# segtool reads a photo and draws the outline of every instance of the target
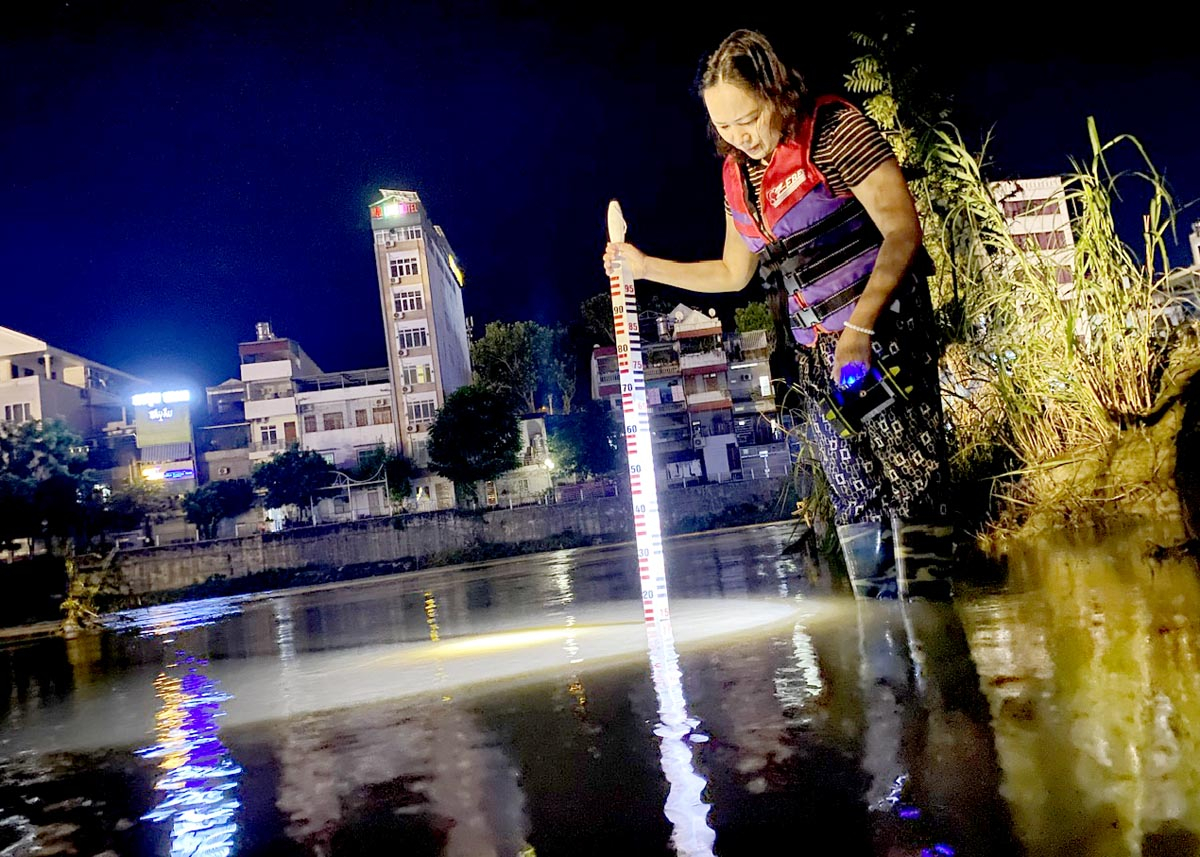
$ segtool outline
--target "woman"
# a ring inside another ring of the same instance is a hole
[[[739,292],[760,269],[777,318],[793,335],[811,438],[832,490],[838,534],[856,595],[867,597],[948,597],[948,548],[951,543],[944,496],[945,442],[937,377],[937,345],[927,285],[918,271],[926,265],[916,207],[898,164],[882,135],[858,109],[837,97],[810,98],[800,76],[784,66],[761,33],[741,29],[731,34],[705,62],[698,84],[723,165],[726,208],[724,249],[720,259],[684,263],[648,256],[629,243],[609,243],[604,256],[606,272],[623,265],[632,276],[698,292]],[[891,403],[854,429],[829,418],[831,401],[845,401],[881,377],[879,366],[889,367]]]

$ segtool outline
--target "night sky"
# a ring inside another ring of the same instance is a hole
[[[386,365],[367,208],[381,187],[416,190],[452,244],[466,273],[465,309],[475,322],[572,319],[581,300],[607,288],[600,265],[607,200],[621,199],[634,243],[657,255],[696,260],[718,254],[723,232],[718,164],[706,136],[702,105],[690,90],[699,62],[732,28],[761,28],[820,90],[838,84],[856,50],[845,34],[862,20],[836,10],[783,22],[760,14],[702,17],[690,3],[677,15],[648,3],[615,2],[592,21],[573,3],[31,2],[0,30],[0,217],[0,323],[166,386],[187,385],[196,392],[237,374],[237,342],[253,338],[255,321],[270,320],[277,334],[296,338],[326,372]],[[1096,115],[1102,139],[1130,133],[1142,142],[1183,206],[1200,196],[1196,101],[1200,76],[1187,22],[1140,21],[1123,16],[1080,23],[1065,12],[984,24],[973,14],[917,18],[929,46],[929,67],[954,100],[958,124],[973,144],[990,128],[994,178],[1062,173],[1087,152],[1086,116]],[[1182,214],[1174,263],[1187,264],[1186,236],[1196,207]],[[1132,242],[1142,215],[1135,195],[1119,222]],[[689,299],[685,292],[663,290],[670,300]]]

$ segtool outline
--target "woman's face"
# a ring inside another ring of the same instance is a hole
[[[703,99],[714,127],[722,139],[745,154],[749,158],[762,161],[768,160],[779,142],[781,133],[778,118],[770,104],[762,100],[744,87],[721,81],[703,91]]]

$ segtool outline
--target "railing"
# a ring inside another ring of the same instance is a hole
[[[671,376],[680,374],[680,364],[677,362],[647,364],[644,368],[644,376],[647,380]]]
[[[555,501],[559,503],[568,502],[573,502],[590,499],[618,496],[617,483],[612,481],[596,482],[580,483],[572,485],[563,485],[555,487]]]
[[[691,393],[687,395],[687,405],[692,406],[702,404],[718,402],[732,404],[728,390],[726,390]]]
[[[681,371],[695,368],[727,365],[727,359],[725,353],[721,348],[707,351],[681,355],[679,363]]]

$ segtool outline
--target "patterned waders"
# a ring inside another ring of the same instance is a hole
[[[901,366],[901,380],[914,386],[907,401],[898,397],[891,406],[865,423],[861,433],[844,439],[839,434],[840,427],[825,419],[824,392],[832,387],[831,372],[838,334],[820,334],[812,347],[797,346],[798,382],[804,393],[804,408],[808,417],[810,440],[830,482],[836,525],[900,518],[927,520],[946,517],[946,440],[939,387],[937,331],[925,282],[911,282],[897,291],[898,297],[877,319],[872,345],[874,356],[889,355],[892,362]]]

